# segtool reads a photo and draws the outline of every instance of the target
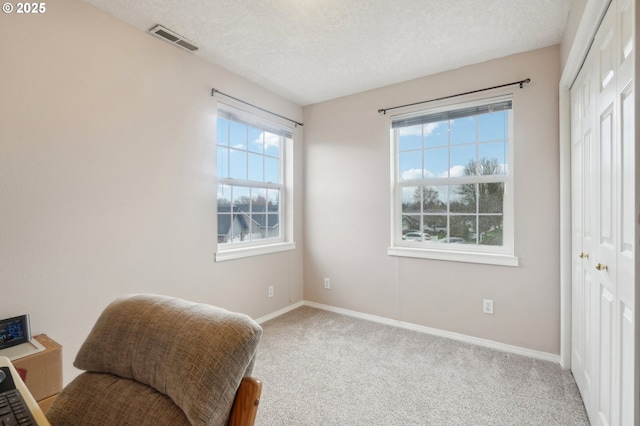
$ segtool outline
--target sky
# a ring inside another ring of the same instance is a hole
[[[279,159],[281,150],[280,146],[282,137],[244,124],[218,117],[217,130],[217,142],[218,146],[217,155],[217,168],[219,177],[265,182],[279,183],[280,177]]]
[[[498,112],[433,123],[404,127],[399,129],[399,174],[400,180],[407,180],[429,178],[442,178],[463,176],[465,166],[471,161],[475,161],[480,158],[496,158],[501,167],[502,173],[506,172],[506,166],[508,158],[507,150],[508,124],[508,111]]]

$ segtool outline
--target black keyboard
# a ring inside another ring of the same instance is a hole
[[[36,426],[37,424],[20,392],[16,388],[10,371],[8,367],[0,367],[6,373],[6,379],[0,383],[0,426]]]

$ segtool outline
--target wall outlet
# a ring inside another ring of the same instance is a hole
[[[489,299],[483,299],[483,313],[490,314],[494,314],[493,300]]]
[[[330,289],[330,279],[328,278],[324,278],[324,288],[326,289]]]
[[[271,284],[268,288],[268,297],[273,297],[274,293],[274,286],[272,285]]]

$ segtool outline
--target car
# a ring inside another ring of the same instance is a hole
[[[457,237],[448,237],[438,240],[438,243],[455,243],[462,244],[466,242],[463,238]]]
[[[431,240],[431,236],[430,235],[426,233],[414,232],[410,232],[403,235],[402,239],[404,240],[411,241],[427,241]]]

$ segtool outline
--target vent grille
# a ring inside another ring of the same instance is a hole
[[[149,30],[150,33],[164,40],[180,47],[191,52],[196,52],[199,48],[193,43],[182,36],[160,25],[157,25]]]

